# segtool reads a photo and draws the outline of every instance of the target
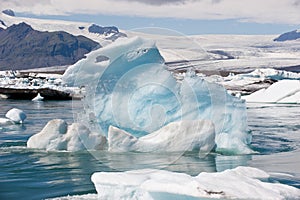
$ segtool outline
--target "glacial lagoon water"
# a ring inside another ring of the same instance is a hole
[[[69,123],[73,123],[73,114],[81,110],[81,101],[51,101],[41,102],[6,100],[0,100],[0,117],[4,116],[7,110],[14,107],[24,110],[27,115],[26,124],[0,127],[0,199],[42,199],[63,196],[97,193],[90,179],[92,173],[96,171],[119,171],[142,168],[157,168],[196,175],[202,171],[211,172],[234,168],[240,165],[256,167],[275,174],[273,181],[277,181],[300,188],[300,105],[290,104],[247,104],[247,110],[249,128],[252,132],[253,136],[251,147],[258,153],[250,155],[222,155],[215,153],[199,158],[198,153],[188,152],[178,158],[178,154],[167,153],[163,154],[129,153],[109,153],[105,151],[91,152],[48,152],[26,148],[26,141],[32,135],[40,131],[49,120],[56,118],[62,118]],[[286,174],[294,175],[288,177]]]

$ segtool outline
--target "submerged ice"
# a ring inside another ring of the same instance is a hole
[[[249,153],[252,151],[247,147],[251,139],[251,135],[247,131],[245,103],[241,100],[230,95],[227,92],[222,86],[208,82],[198,77],[191,70],[187,73],[182,81],[176,80],[171,72],[167,70],[164,61],[155,45],[153,43],[137,37],[129,39],[121,39],[110,45],[102,49],[97,50],[89,54],[86,59],[79,62],[67,70],[63,78],[65,82],[71,85],[86,86],[85,109],[84,113],[79,114],[78,121],[108,137],[109,127],[113,126],[125,131],[138,138],[152,133],[173,122],[197,120],[210,120],[214,126],[215,132],[211,134],[215,136],[216,150],[229,151],[235,153]],[[188,130],[192,135],[200,130],[196,127],[190,127]],[[147,143],[147,145],[156,145],[155,136],[152,141]],[[105,59],[96,59],[100,57]],[[111,139],[108,142],[116,140]]]

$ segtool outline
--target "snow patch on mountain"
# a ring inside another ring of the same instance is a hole
[[[0,28],[2,24],[2,28],[6,28],[14,24],[18,24],[23,22],[30,25],[33,29],[40,31],[47,31],[51,32],[58,31],[64,31],[76,36],[82,35],[91,39],[97,42],[100,42],[102,46],[103,45],[110,43],[112,36],[115,35],[115,39],[119,37],[126,37],[126,34],[121,34],[118,30],[118,34],[112,31],[110,31],[110,27],[103,27],[106,31],[106,32],[111,34],[102,34],[90,32],[89,29],[93,24],[84,22],[77,22],[58,20],[53,20],[39,19],[31,18],[19,17],[8,15],[5,13],[1,12],[0,15],[0,19],[3,23],[0,23]],[[114,30],[118,29],[117,28],[115,26]]]
[[[287,32],[282,34],[278,37],[274,39],[274,41],[281,42],[287,41],[296,40],[300,39],[300,30],[292,30],[294,31]]]
[[[15,15],[14,11],[10,9],[5,9],[7,10],[3,10],[2,13],[3,13],[10,16],[14,17]]]

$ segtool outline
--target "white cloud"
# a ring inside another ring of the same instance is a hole
[[[18,12],[23,12],[41,15],[58,15],[81,14],[96,14],[119,15],[139,16],[148,17],[165,17],[174,18],[197,19],[238,19],[242,21],[248,21],[250,22],[265,23],[300,24],[300,0],[284,0],[280,1],[270,0],[188,0],[155,0],[151,1],[141,0],[89,0],[85,1],[79,0],[28,0],[24,1],[16,0],[1,0],[0,5],[1,8],[10,8]]]

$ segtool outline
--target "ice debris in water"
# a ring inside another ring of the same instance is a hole
[[[5,116],[7,118],[0,118],[0,125],[7,125],[18,124],[22,124],[26,118],[27,117],[25,113],[21,110],[17,108],[13,108],[11,109],[7,112]]]
[[[282,80],[273,84],[266,89],[262,89],[242,98],[248,102],[254,102],[275,103],[300,103],[300,80]]]
[[[106,142],[106,138],[96,133],[91,132],[88,128],[81,124],[75,123],[68,125],[64,120],[60,119],[54,119],[49,121],[46,126],[42,130],[42,131],[30,137],[27,143],[27,148],[34,148],[43,149],[49,151],[60,150],[75,151],[86,150],[84,149],[93,150],[102,149]]]
[[[11,125],[15,124],[14,123],[14,122],[9,119],[5,118],[0,118],[0,126]]]
[[[162,57],[153,42],[138,37],[127,39],[121,39],[106,47],[92,52],[83,60],[70,67],[63,76],[63,80],[70,85],[85,85],[87,89],[85,100],[85,113],[80,114],[78,118],[79,122],[91,127],[96,127],[97,131],[108,137],[109,127],[113,126],[123,130],[135,137],[141,137],[152,133],[173,122],[196,120],[209,120],[214,124],[217,150],[224,151],[229,151],[233,153],[250,153],[252,152],[248,145],[251,140],[251,135],[247,132],[246,115],[246,109],[244,101],[229,95],[222,86],[208,82],[199,77],[193,75],[193,73],[187,73],[182,81],[177,81],[173,76],[171,72],[167,70]],[[98,56],[109,58],[100,62],[96,60]],[[197,127],[189,128],[191,134],[197,131]],[[146,145],[152,145],[150,141]],[[94,116],[91,121],[90,116]]]
[[[39,101],[43,101],[44,99],[44,97],[39,94],[41,93],[38,93],[37,96],[32,99],[32,101],[36,101],[35,102]]]
[[[229,169],[222,172],[211,173],[203,172],[194,177],[187,174],[151,169],[136,170],[124,172],[97,172],[92,175],[92,179],[97,191],[99,199],[142,199],[146,200],[161,199],[195,199],[202,198],[225,199],[274,199],[278,200],[285,199],[300,199],[300,190],[291,186],[278,183],[268,182],[269,174],[259,169],[250,167],[243,167],[241,166],[234,169]]]

